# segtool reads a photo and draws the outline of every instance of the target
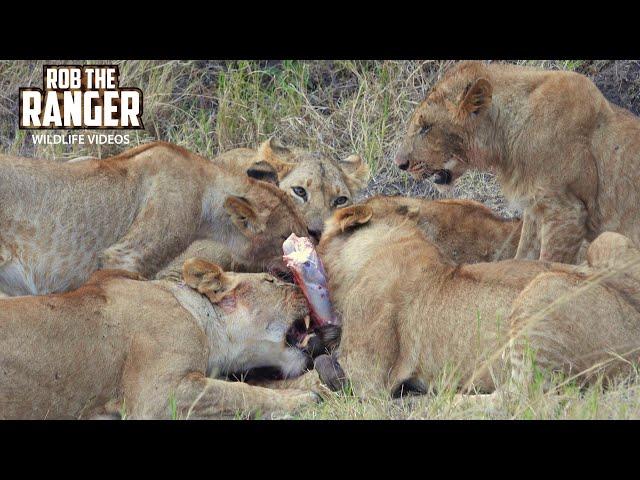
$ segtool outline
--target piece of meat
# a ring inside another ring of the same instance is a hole
[[[322,263],[310,239],[306,237],[298,237],[293,233],[283,244],[284,261],[293,274],[295,282],[302,290],[309,304],[314,327],[322,327],[326,325],[340,325],[339,321],[333,310],[327,285],[326,274]]]

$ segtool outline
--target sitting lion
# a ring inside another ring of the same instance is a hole
[[[588,383],[600,372],[608,379],[633,368],[629,360],[640,359],[640,253],[626,238],[614,233],[603,234],[592,243],[587,253],[589,266],[581,267],[539,261],[515,260],[467,265],[455,263],[393,202],[386,211],[366,205],[351,206],[336,212],[328,222],[318,250],[323,260],[334,305],[343,322],[341,341],[336,355],[358,395],[385,390],[396,396],[413,391],[424,392],[447,372],[451,381],[461,389],[492,392],[505,366],[510,366],[512,379],[526,385],[532,374],[526,359],[531,351],[535,352],[535,362],[548,372],[559,371]],[[605,267],[619,272],[631,262],[634,268],[610,278],[603,274]]]
[[[354,198],[367,183],[369,176],[369,168],[359,155],[352,155],[343,160],[335,160],[318,152],[310,152],[302,149],[283,147],[273,137],[260,145],[257,149],[239,148],[228,151],[214,158],[213,162],[239,175],[249,173],[258,179],[262,170],[266,180],[274,168],[277,173],[279,187],[290,196],[308,226],[310,236],[317,241],[321,236],[324,222],[335,210],[352,204]],[[179,278],[181,266],[185,259],[196,256],[208,259],[230,270],[239,271],[252,271],[251,266],[244,265],[234,260],[230,249],[223,244],[209,240],[199,240],[194,242],[179,256],[157,274],[156,278]]]
[[[610,103],[587,77],[573,72],[549,71],[498,63],[463,62],[452,68],[433,88],[411,117],[406,135],[397,153],[395,164],[419,178],[432,176],[436,184],[446,188],[469,168],[495,171],[506,196],[521,203],[525,209],[522,233],[516,257],[574,263],[583,239],[590,241],[604,231],[620,232],[640,246],[640,224],[637,220],[640,191],[634,184],[633,178],[640,166],[640,120],[629,112]]]
[[[207,418],[233,415],[240,411],[288,412],[318,400],[315,393],[297,390],[276,391],[219,379],[232,374],[239,375],[258,367],[272,367],[286,377],[299,375],[307,367],[308,357],[298,346],[306,329],[304,319],[308,312],[305,300],[296,286],[282,283],[265,273],[249,274],[225,273],[217,266],[199,259],[191,259],[183,265],[186,285],[161,281],[141,281],[135,273],[112,270],[97,271],[80,289],[61,294],[0,299],[0,419],[85,418],[117,414],[131,418]]]
[[[9,295],[42,294],[67,291],[78,287],[98,268],[126,269],[149,278],[195,240],[209,238],[227,246],[234,260],[260,270],[272,264],[281,267],[281,243],[291,233],[307,235],[307,228],[291,199],[274,185],[228,171],[212,162],[177,146],[160,141],[131,149],[117,156],[102,160],[87,159],[70,163],[6,156],[0,157],[0,291]],[[253,176],[265,178],[264,166]],[[277,174],[272,168],[271,175],[274,182]]]

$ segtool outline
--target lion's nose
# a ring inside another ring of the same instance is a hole
[[[407,170],[409,166],[409,161],[407,157],[403,155],[399,154],[397,154],[394,159],[394,163],[402,170]]]
[[[320,230],[309,228],[308,231],[309,234],[315,241],[317,244],[320,240],[321,234],[322,234],[321,230]]]

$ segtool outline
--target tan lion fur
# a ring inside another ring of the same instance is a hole
[[[384,390],[396,394],[406,389],[426,390],[448,372],[456,385],[489,392],[496,388],[496,373],[511,365],[511,377],[522,385],[531,380],[526,361],[527,347],[536,352],[535,362],[550,370],[559,370],[569,375],[580,373],[603,362],[609,362],[602,368],[595,368],[580,378],[587,382],[602,371],[608,377],[631,368],[626,359],[638,360],[640,344],[640,314],[637,308],[639,270],[630,273],[626,290],[612,282],[594,283],[607,259],[618,258],[623,250],[610,239],[617,234],[604,234],[591,245],[590,252],[601,252],[593,267],[579,267],[539,261],[515,260],[467,265],[454,263],[416,225],[414,220],[398,214],[395,204],[386,213],[376,212],[365,204],[349,207],[338,212],[329,220],[319,248],[329,279],[329,287],[335,307],[343,321],[339,360],[358,394]],[[640,253],[629,246],[623,253],[640,262]],[[558,306],[537,319],[539,312],[557,300]]]
[[[512,65],[463,61],[446,73],[412,115],[405,137],[397,153],[396,163],[422,179],[433,174],[445,178],[438,172],[449,171],[448,180],[454,181],[469,168],[496,171],[506,197],[520,202],[525,210],[523,232],[516,258],[535,258],[573,263],[583,239],[590,241],[603,231],[615,231],[629,237],[636,245],[640,244],[640,224],[637,220],[640,194],[633,179],[640,165],[640,120],[629,112],[610,103],[587,77],[574,72],[542,70]]]
[[[456,199],[430,200],[422,198],[411,198],[399,196],[377,196],[368,199],[363,203],[372,209],[374,216],[394,213],[409,218],[455,263],[466,263],[489,262],[513,258],[519,241],[522,222],[518,219],[509,219],[501,218],[481,203],[471,200]]]
[[[308,313],[304,298],[296,287],[282,283],[266,274],[245,274],[225,273],[217,266],[199,259],[192,259],[185,263],[184,276],[188,285],[159,281],[140,281],[138,276],[129,272],[110,270],[97,271],[80,289],[61,294],[0,299],[0,417],[25,419],[90,418],[99,415],[119,414],[131,418],[207,418],[236,415],[239,411],[288,412],[316,401],[316,395],[308,391],[297,390],[275,391],[220,379],[255,367],[274,366],[290,377],[300,374],[306,366],[306,356],[297,348],[286,346],[285,336],[289,327]]]
[[[290,233],[307,234],[307,229],[291,199],[275,186],[229,172],[210,161],[172,144],[156,142],[131,149],[113,158],[65,163],[0,155],[0,290],[9,295],[61,292],[79,287],[96,268],[113,268],[129,270],[149,278],[195,240],[207,238],[228,246],[234,260],[251,265],[257,270],[273,261],[280,263],[281,243]]]
[[[353,203],[353,199],[366,184],[369,178],[369,168],[359,155],[352,155],[343,160],[335,160],[318,152],[311,152],[299,148],[282,146],[276,139],[271,138],[260,145],[257,149],[243,148],[233,149],[214,158],[213,162],[238,175],[255,174],[263,173],[260,169],[264,163],[276,170],[279,186],[291,199],[301,214],[312,234],[319,238],[323,229],[324,222],[337,208],[347,206]],[[229,249],[217,242],[206,240],[198,240],[192,244],[161,271],[157,274],[156,278],[178,278],[181,266],[185,259],[196,256],[202,257],[221,265],[226,269],[237,271],[255,271],[255,266],[241,264],[234,260]],[[303,188],[305,193],[304,199],[295,192],[293,188]]]

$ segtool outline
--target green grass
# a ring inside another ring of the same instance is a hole
[[[397,179],[405,179],[404,174],[388,167],[410,113],[451,61],[227,61],[107,61],[75,61],[71,63],[113,63],[120,67],[120,85],[142,88],[144,95],[144,131],[130,132],[133,146],[156,139],[174,142],[209,157],[231,148],[255,145],[274,134],[286,144],[321,150],[330,154],[344,157],[359,152],[370,165],[374,174],[390,175]],[[71,62],[0,61],[0,120],[0,147],[3,152],[65,159],[81,155],[109,156],[123,149],[117,146],[32,146],[29,135],[17,130],[18,88],[26,86],[41,86],[42,64]],[[586,62],[582,60],[518,61],[522,63],[578,71]],[[475,186],[479,180],[473,179],[471,183]]]
[[[499,396],[494,402],[489,403],[485,395],[471,395],[463,398],[450,388],[435,391],[423,396],[407,397],[401,400],[392,400],[383,392],[364,399],[342,393],[335,393],[319,405],[305,408],[291,418],[298,419],[330,419],[337,420],[388,419],[518,419],[522,420],[567,419],[640,419],[640,383],[636,375],[622,383],[604,389],[599,382],[586,389],[580,389],[573,383],[566,384],[553,393],[546,393],[542,390],[540,382],[530,386],[527,392],[512,398]]]

